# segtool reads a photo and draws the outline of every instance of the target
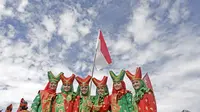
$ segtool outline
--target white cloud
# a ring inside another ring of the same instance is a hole
[[[92,24],[91,21],[90,21],[86,19],[83,20],[79,23],[77,27],[78,27],[78,31],[79,31],[82,37],[83,37],[89,33],[90,33],[91,25]]]
[[[188,2],[187,1],[187,0],[186,1],[179,0],[175,1],[175,2],[172,6],[172,7],[169,11],[169,17],[172,24],[176,24],[180,22],[182,20],[187,20],[189,17],[190,13],[187,7],[183,7],[184,3]]]
[[[141,3],[138,8],[134,10],[132,14],[133,14],[133,16],[130,22],[130,23],[127,27],[128,32],[132,33],[134,35],[134,39],[136,43],[140,44],[144,44],[149,42],[154,38],[155,38],[157,33],[155,32],[156,26],[156,22],[152,20],[149,18],[148,17],[151,13],[151,8],[150,10],[148,2],[144,2],[145,1],[141,2]]]
[[[24,12],[25,7],[28,5],[28,0],[21,0],[21,2],[18,8],[16,9],[20,12]]]
[[[60,15],[58,20],[50,15],[42,15],[39,17],[43,18],[42,22],[35,22],[35,18],[31,18],[32,13],[25,11],[26,5],[32,5],[25,1],[22,1],[17,11],[24,12],[19,15],[13,15],[26,24],[27,22],[27,33],[26,38],[29,42],[26,42],[21,39],[14,41],[14,36],[16,31],[15,26],[9,25],[9,30],[6,32],[9,36],[4,36],[5,32],[1,32],[0,37],[0,68],[3,68],[0,72],[0,89],[7,88],[9,90],[1,90],[2,94],[0,96],[1,101],[0,109],[6,107],[9,103],[13,103],[15,108],[14,112],[18,106],[21,97],[23,97],[29,101],[29,107],[38,90],[43,89],[47,81],[47,71],[51,70],[54,74],[58,74],[60,72],[64,72],[66,76],[79,72],[84,72],[91,69],[92,64],[84,60],[92,60],[94,50],[92,50],[95,45],[96,39],[92,40],[88,37],[82,40],[88,34],[92,34],[89,36],[94,36],[93,32],[96,27],[93,27],[93,23],[103,29],[108,29],[104,34],[108,46],[113,60],[113,65],[108,69],[112,69],[117,75],[123,68],[134,72],[136,66],[142,66],[143,73],[148,72],[153,83],[159,112],[173,112],[180,111],[183,109],[188,109],[194,112],[198,110],[199,98],[199,91],[196,87],[200,86],[198,75],[200,67],[199,65],[200,61],[199,57],[200,53],[198,49],[200,42],[198,32],[198,25],[193,24],[191,21],[182,23],[181,21],[189,19],[190,11],[186,6],[182,6],[179,4],[187,2],[175,1],[172,7],[169,1],[161,0],[160,5],[157,10],[149,5],[148,1],[142,1],[134,7],[130,16],[130,21],[125,25],[126,29],[122,30],[121,29],[118,36],[114,31],[118,38],[111,36],[113,32],[107,28],[97,24],[95,24],[102,20],[95,19],[102,13],[98,13],[100,6],[89,8],[84,8],[80,5],[70,6],[66,8],[64,12]],[[50,47],[57,50],[57,48],[53,46],[48,47],[52,40],[52,33],[56,31],[67,44],[62,44],[58,43],[62,49],[60,52],[49,52]],[[75,54],[78,55],[75,63],[66,62],[62,60],[69,59],[65,54],[68,53],[72,55],[68,47],[75,42],[78,42],[75,47],[80,47]],[[165,19],[170,19],[170,23],[163,24],[161,21],[162,17],[157,20],[151,18],[154,14],[155,10],[159,11],[160,9],[165,10],[170,12],[169,15],[165,15]],[[108,82],[110,93],[112,89],[112,81],[107,68],[102,71],[94,71],[94,77],[100,79],[105,75],[109,77]],[[12,15],[12,8],[5,8],[5,0],[0,0],[0,17],[8,15]],[[125,81],[128,89],[133,91],[133,89],[129,80],[125,75]],[[176,29],[172,30],[170,29],[172,24],[177,24]],[[92,92],[93,96],[95,93],[95,87],[93,84]],[[76,80],[74,83],[75,91],[77,86]],[[58,93],[60,90],[61,82],[59,84]],[[72,71],[68,66],[73,67]],[[102,1],[100,2],[104,3],[107,1]],[[116,24],[114,20],[112,24]],[[84,76],[88,74],[80,74]],[[161,26],[167,26],[167,28]],[[185,104],[182,103],[184,100]]]
[[[41,53],[45,53],[48,54],[48,51],[47,46],[48,42],[50,42],[52,38],[52,32],[50,32],[43,27],[37,24],[34,24],[33,22],[32,26],[29,26],[29,28],[28,33],[26,38],[30,40],[31,41],[31,45],[32,47],[36,46],[34,47],[40,47],[38,48],[44,52]]]
[[[12,13],[12,9],[8,8],[5,8],[5,5],[6,1],[5,0],[1,0],[0,3],[0,21],[3,15],[4,16],[12,16],[13,12]]]
[[[131,49],[135,47],[135,45],[131,43],[131,41],[127,39],[120,39],[120,41],[117,41],[113,43],[112,48],[112,55],[117,55],[122,54],[127,52]]]
[[[175,2],[172,7],[169,13],[170,13],[169,16],[169,17],[171,21],[171,23],[176,24],[180,21],[181,17],[180,19],[181,16],[179,10],[180,6],[180,2],[179,4],[180,0],[179,0]],[[179,1],[179,2],[178,3],[178,1]]]
[[[86,65],[88,64],[82,61],[76,61],[76,64],[75,62],[74,67],[75,71],[83,71],[89,67],[91,66]]]
[[[1,108],[3,108],[7,107],[8,104],[13,103],[14,105],[15,110],[18,106],[20,99],[23,97],[29,101],[33,101],[33,97],[37,92],[39,88],[42,88],[44,83],[36,83],[39,77],[37,76],[42,75],[42,74],[38,72],[29,70],[29,69],[23,67],[19,64],[14,64],[4,61],[2,62],[1,60],[0,66],[3,70],[4,71],[0,71],[0,75],[2,78],[0,79],[1,85],[1,89],[6,85],[8,85],[7,90],[1,90],[5,94],[1,94],[0,96],[2,100],[0,101],[4,102],[1,104]],[[27,79],[30,75],[31,81],[28,81]],[[14,93],[16,94],[13,94]]]
[[[69,46],[73,43],[78,41],[79,39],[83,37],[89,33],[90,33],[91,26],[92,24],[91,20],[87,19],[83,19],[85,16],[84,11],[80,12],[79,12],[75,9],[71,10],[66,10],[60,17],[59,27],[58,30],[58,34],[62,35],[64,39],[67,44],[65,45]]]
[[[47,17],[48,16],[45,16],[42,22],[42,23],[46,28],[48,32],[53,33],[56,29],[55,23],[52,19]]]
[[[92,18],[95,18],[97,15],[98,13],[94,10],[96,9],[92,7],[87,10],[87,11],[90,16],[92,16]]]
[[[9,24],[8,26],[8,30],[9,30],[7,35],[9,35],[6,37],[10,38],[14,38],[16,32],[14,26],[13,26]]]
[[[75,12],[71,11],[66,11],[65,13],[60,16],[60,23],[59,34],[66,34],[66,31],[68,33],[73,27],[74,26],[76,21],[77,21],[77,15],[78,17],[77,12],[73,11]]]

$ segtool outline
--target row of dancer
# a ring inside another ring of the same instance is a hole
[[[65,77],[62,71],[58,76],[54,76],[52,72],[48,72],[48,77],[49,81],[44,90],[40,90],[34,100],[31,106],[31,112],[157,112],[156,106],[155,97],[152,90],[148,88],[142,79],[141,67],[138,67],[134,75],[128,71],[121,70],[120,74],[117,75],[112,71],[109,72],[113,82],[112,92],[110,95],[108,90],[107,81],[108,76],[104,76],[101,80],[94,78],[92,78],[89,74],[86,78],[82,78],[73,74],[69,77]],[[135,94],[132,94],[131,91],[127,90],[125,82],[123,81],[125,74],[131,80],[133,87],[135,91]],[[90,84],[91,79],[96,86],[96,95],[91,97],[90,93]],[[60,79],[62,82],[61,93],[56,93],[57,86]],[[76,92],[74,93],[73,82],[75,78],[79,84]]]

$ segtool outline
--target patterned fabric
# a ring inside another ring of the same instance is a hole
[[[76,94],[73,92],[67,92],[69,93],[65,92],[64,92],[57,94],[55,102],[54,100],[53,108],[52,112],[72,112],[73,110],[73,108],[75,97]]]
[[[56,90],[52,90],[49,88],[50,84],[50,82],[48,82],[44,90],[40,90],[38,94],[33,101],[33,102],[31,106],[31,112],[51,112],[52,106],[52,104],[56,96]]]
[[[64,73],[61,72],[58,76],[55,77],[51,71],[48,71],[48,77],[49,81],[46,86],[44,90],[40,90],[38,94],[35,98],[31,106],[31,112],[51,112],[52,110],[52,105],[54,100],[56,96],[56,89],[51,89],[50,87],[50,83],[53,82],[57,84],[60,80],[60,75]]]
[[[31,109],[32,107],[32,112],[51,112],[52,107],[52,103],[55,98],[56,94],[57,93],[51,94],[53,93],[49,93],[45,90],[41,90],[37,96],[35,98],[32,104]]]
[[[138,112],[157,112],[155,100],[155,98],[152,91],[146,87],[146,86],[143,80],[140,80],[140,88],[137,90],[135,90],[136,94],[135,94],[134,98],[138,106]]]
[[[41,99],[40,94],[38,94],[33,101],[31,108],[32,109],[31,112],[42,112],[41,109],[42,111],[41,107],[42,109],[41,103]]]
[[[135,94],[134,98],[135,102],[139,103],[137,102],[141,101],[139,100],[142,99],[143,95],[148,92],[149,92],[150,89],[147,88],[143,80],[139,80],[140,82],[140,88],[136,90],[135,89]]]
[[[92,98],[88,96],[77,96],[74,103],[73,112],[91,112],[92,110],[92,105],[89,105],[89,102],[92,103]]]
[[[56,96],[56,98],[53,104],[52,112],[72,112],[73,110],[74,101],[76,96],[76,94],[73,89],[73,83],[75,76],[73,73],[70,77],[65,77],[64,74],[61,74],[61,80],[63,84],[61,88],[61,93],[58,93]],[[64,89],[64,85],[65,85],[68,84],[70,85],[70,89],[67,93]]]
[[[107,92],[103,95],[98,95],[98,93],[95,97],[94,95],[92,102],[93,100],[93,105],[92,112],[109,112],[110,108],[109,94]],[[94,109],[97,107],[99,107],[99,110]]]
[[[112,78],[113,82],[115,82],[113,83],[112,94],[110,96],[111,108],[112,112],[132,112],[136,109],[133,106],[132,99],[133,99],[132,95],[130,91],[126,90],[126,86],[124,81],[123,80],[125,73],[124,69],[123,71],[122,69],[120,73],[117,77],[113,72],[110,72],[110,74]],[[114,87],[114,83],[115,83],[117,82],[120,82],[122,86],[123,87],[119,90],[116,90]]]
[[[144,94],[142,100],[141,98],[138,104],[138,108],[139,112],[158,112],[156,110],[156,106],[153,94],[151,93],[153,92],[149,92]]]
[[[92,108],[92,98],[90,97],[89,84],[92,77],[89,75],[85,78],[82,78],[78,76],[76,76],[76,79],[79,84],[78,88],[77,89],[77,96],[74,103],[73,111],[76,112],[90,112]],[[82,94],[80,90],[81,90],[80,88],[84,86],[88,86],[86,87],[88,88],[86,93],[84,94]]]
[[[104,76],[102,80],[99,80],[95,78],[92,79],[93,83],[95,84],[97,88],[96,89],[96,96],[94,96],[92,102],[93,100],[93,105],[92,112],[109,112],[110,108],[109,96],[109,92],[106,82],[107,84],[107,78],[109,77],[105,76]],[[98,92],[98,88],[102,88],[104,89],[104,93],[103,94],[99,94]]]
[[[119,98],[117,94],[112,94],[111,96],[111,100],[110,98],[111,102],[111,106],[112,112],[133,112],[134,110],[134,108],[132,104],[132,94],[129,92],[127,92],[127,93],[120,97]]]

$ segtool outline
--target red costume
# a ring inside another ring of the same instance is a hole
[[[74,101],[75,97],[75,93],[73,91],[73,83],[75,76],[73,73],[72,76],[68,77],[65,77],[64,74],[61,74],[60,78],[63,84],[62,88],[61,89],[61,93],[58,93],[54,102],[52,112],[61,112],[59,111],[66,112],[72,112],[73,110]],[[63,85],[70,85],[70,90],[66,92],[63,87],[65,86]]]
[[[97,94],[99,93],[97,92],[95,97],[93,99],[93,105],[94,103],[93,108],[93,112],[106,112],[110,110],[109,94],[108,88],[106,82],[107,84],[107,78],[109,77],[104,76],[102,80],[101,81],[95,78],[92,79],[93,83],[97,86],[95,87],[100,87],[98,88],[103,87],[104,89],[104,93],[101,95]],[[100,107],[99,111],[95,111],[95,106],[99,106]]]
[[[63,74],[62,71],[59,75],[55,77],[51,71],[48,72],[48,77],[49,81],[44,90],[40,90],[38,94],[35,98],[32,104],[31,108],[32,110],[30,111],[35,112],[52,112],[52,103],[54,100],[56,96],[56,89],[51,89],[50,87],[50,83],[52,83],[56,84],[56,88],[57,86],[57,85],[60,80],[60,75]]]
[[[90,112],[92,108],[92,104],[90,105],[87,103],[89,102],[91,103],[92,102],[89,96],[90,92],[89,91],[89,83],[91,79],[91,77],[89,74],[86,78],[82,78],[78,76],[77,75],[76,79],[79,84],[78,91],[76,92],[80,92],[80,90],[79,90],[81,86],[87,86],[88,88],[87,92],[86,94],[78,93],[79,94],[76,98],[74,103],[73,112]]]
[[[157,112],[157,109],[154,95],[151,89],[146,87],[146,86],[145,82],[141,79],[142,77],[141,69],[139,66],[136,70],[136,71],[135,75],[132,74],[128,71],[126,71],[127,76],[131,81],[136,80],[138,80],[140,83],[140,88],[136,90],[135,89],[135,94],[134,98],[137,104],[138,108],[138,112]]]

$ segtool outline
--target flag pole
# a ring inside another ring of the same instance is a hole
[[[91,78],[93,78],[95,65],[96,58],[97,52],[99,45],[98,46],[99,43],[98,38],[99,40],[100,31],[99,29],[99,33],[97,39],[96,47],[93,61],[92,69]],[[89,94],[89,99],[91,95],[92,84],[92,81],[90,81]]]

